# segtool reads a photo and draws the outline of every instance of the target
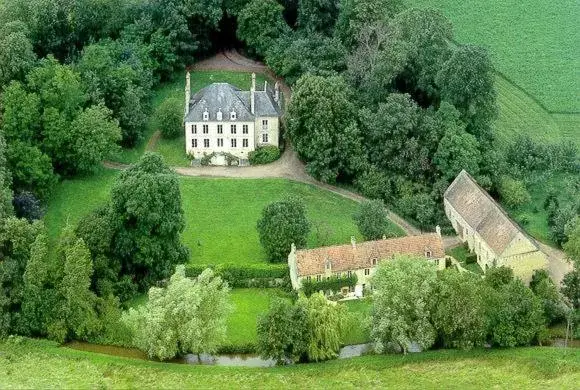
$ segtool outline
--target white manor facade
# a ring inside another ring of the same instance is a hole
[[[280,118],[282,110],[279,87],[277,82],[273,90],[264,82],[264,90],[256,90],[256,76],[252,74],[251,91],[243,91],[227,83],[214,83],[202,89],[191,98],[191,91],[190,76],[189,71],[186,76],[184,129],[185,128],[186,153],[198,161],[205,156],[212,156],[211,165],[228,165],[228,156],[235,156],[243,166],[247,163],[249,153],[260,146],[273,145],[279,147]]]

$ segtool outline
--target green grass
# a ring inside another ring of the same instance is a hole
[[[580,43],[580,30],[577,25],[580,18],[580,2],[573,0],[561,0],[554,2],[539,0],[528,0],[524,2],[517,0],[412,0],[409,4],[415,6],[428,6],[441,9],[446,16],[453,22],[456,39],[460,42],[479,44],[490,48],[494,63],[499,70],[541,102],[551,111],[580,111],[580,101],[578,93],[580,89],[580,79],[577,72],[580,67],[579,47]]]
[[[266,261],[266,256],[259,242],[256,223],[264,206],[287,195],[300,196],[307,204],[308,216],[313,226],[308,242],[310,247],[349,242],[351,235],[361,238],[351,216],[357,208],[357,203],[325,190],[319,189],[313,186],[282,179],[215,179],[180,177],[182,201],[186,219],[186,227],[181,240],[191,251],[191,262],[201,264],[236,263],[254,263]],[[65,181],[58,185],[48,205],[45,221],[53,245],[67,222],[74,226],[85,215],[109,199],[110,191],[118,171],[110,170],[103,170],[95,176]],[[402,231],[392,224],[392,231],[402,236]],[[328,234],[317,234],[316,226],[325,226],[321,230]]]
[[[366,298],[364,299],[344,301],[339,304],[345,305],[351,315],[347,331],[344,337],[343,344],[347,345],[360,344],[370,342],[370,332],[366,322],[370,317],[372,302],[370,298]]]
[[[543,347],[496,350],[475,350],[467,352],[448,350],[404,355],[371,356],[313,364],[268,368],[190,366],[181,364],[161,363],[112,356],[58,347],[55,343],[41,340],[25,340],[18,343],[10,342],[0,342],[0,382],[3,388],[71,388],[77,389],[94,388],[219,388],[270,389],[375,388],[420,389],[431,388],[464,389],[468,388],[573,389],[580,383],[580,350]]]
[[[450,249],[445,250],[446,255],[454,257],[461,265],[465,269],[479,275],[483,275],[484,273],[478,262],[466,264],[466,259],[470,252],[468,248],[467,244],[464,244]]]

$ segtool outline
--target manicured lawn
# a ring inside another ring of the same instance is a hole
[[[580,101],[578,93],[580,89],[580,79],[578,75],[580,60],[578,49],[580,42],[580,30],[577,23],[580,18],[580,2],[572,0],[561,0],[554,2],[539,0],[528,0],[524,2],[517,0],[411,0],[408,5],[438,8],[453,22],[456,39],[462,43],[474,43],[489,47],[496,67],[503,73],[541,102],[551,111],[580,111]]]
[[[264,206],[287,195],[300,196],[307,205],[308,216],[313,226],[308,242],[311,247],[349,242],[351,235],[361,238],[353,221],[352,216],[357,207],[357,203],[327,191],[312,186],[283,179],[215,179],[180,177],[182,200],[186,218],[186,228],[182,236],[182,241],[191,251],[191,262],[203,264],[234,263],[253,263],[266,261],[266,256],[260,244],[256,228],[256,223]],[[95,176],[65,181],[57,186],[48,205],[45,221],[53,245],[67,222],[74,226],[85,215],[109,199],[110,191],[118,171],[110,170],[103,170]],[[401,231],[393,224],[392,230],[402,236]]]
[[[370,341],[370,333],[367,321],[370,320],[372,301],[369,297],[364,299],[354,300],[341,302],[340,304],[345,305],[351,315],[349,326],[343,341],[344,345],[360,344],[365,343]]]
[[[263,389],[376,388],[418,389],[433,388],[459,389],[476,388],[575,389],[580,381],[580,350],[543,347],[496,350],[477,350],[466,352],[449,350],[403,355],[369,356],[323,363],[269,368],[218,367],[160,363],[112,356],[57,347],[56,343],[40,340],[24,340],[18,343],[10,342],[0,342],[0,382],[3,388],[138,388],[142,389],[177,388],[232,388]]]

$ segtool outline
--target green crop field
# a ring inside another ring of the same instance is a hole
[[[580,30],[577,25],[580,18],[580,2],[573,0],[546,1],[542,0],[528,0],[524,2],[517,0],[490,0],[486,1],[468,0],[412,0],[408,3],[414,6],[439,8],[453,22],[456,39],[462,43],[471,43],[483,45],[490,48],[496,68],[537,99],[550,111],[569,111],[580,112],[580,78],[577,73],[580,66]]]
[[[186,221],[186,227],[181,239],[191,251],[191,262],[202,264],[233,263],[253,263],[266,261],[265,254],[259,242],[256,225],[262,209],[267,204],[289,195],[301,197],[307,206],[308,216],[312,224],[312,230],[308,242],[310,247],[350,242],[351,235],[361,238],[351,216],[357,208],[357,203],[320,188],[283,179],[207,179],[188,177],[180,177],[180,185]],[[45,222],[53,245],[67,222],[74,226],[85,215],[98,206],[106,202],[110,195],[110,191],[118,171],[104,169],[92,177],[67,180],[58,185],[48,205]],[[402,231],[394,225],[390,225],[394,234],[403,235]]]
[[[432,351],[419,354],[371,356],[326,362],[283,367],[259,368],[196,366],[168,363],[161,363],[111,356],[59,347],[55,343],[43,340],[20,340],[0,342],[0,382],[3,388],[71,388],[77,389],[100,388],[138,388],[142,389],[179,388],[219,388],[270,389],[375,388],[420,389],[431,388],[464,389],[515,388],[524,389],[576,389],[580,380],[580,350],[543,347],[496,350],[475,350],[467,352],[450,350]]]

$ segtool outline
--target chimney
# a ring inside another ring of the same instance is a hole
[[[437,225],[436,228],[436,232],[440,237],[441,235],[441,230],[439,225]]]
[[[355,236],[351,236],[351,244],[353,249],[356,249],[356,241]]]
[[[279,103],[279,84],[277,80],[274,85],[274,98],[275,102]]]
[[[190,73],[191,72],[187,71],[186,76],[185,95],[185,113],[186,117],[189,112],[191,88],[190,81]]]
[[[292,243],[291,246],[291,252],[289,253],[294,254],[296,251],[296,247],[294,243]]]
[[[268,83],[266,79],[264,82],[264,91],[267,91],[267,85]]]
[[[254,114],[255,114],[255,96],[256,86],[256,77],[255,73],[252,73],[252,78],[250,94],[250,103],[251,113]]]

